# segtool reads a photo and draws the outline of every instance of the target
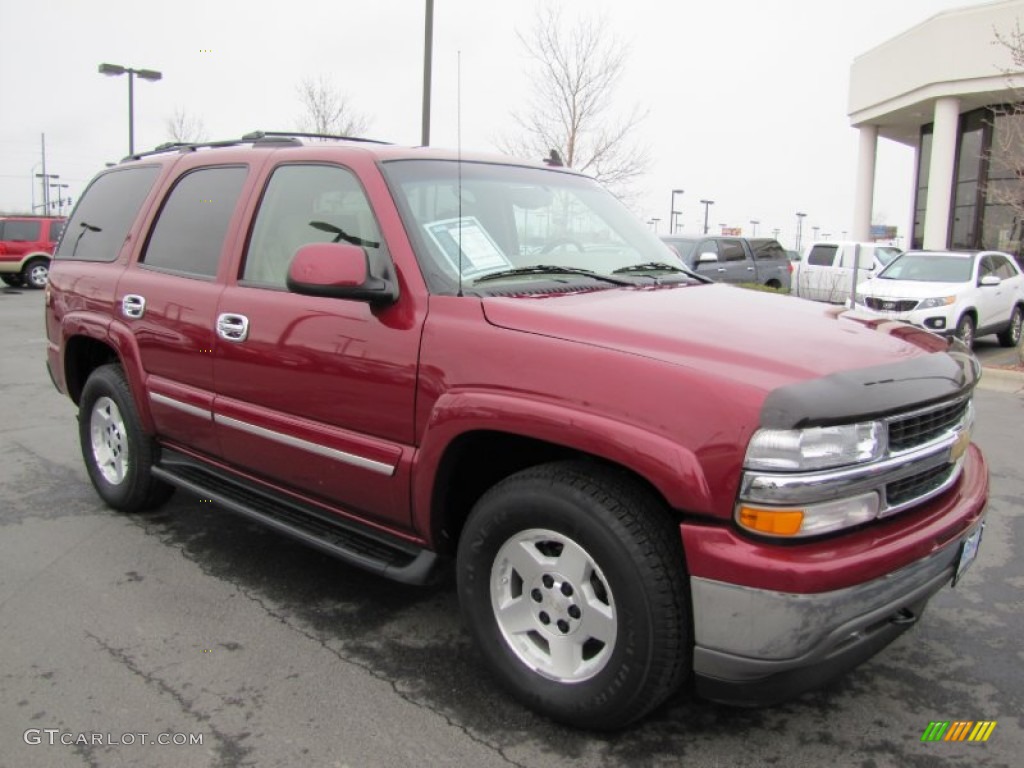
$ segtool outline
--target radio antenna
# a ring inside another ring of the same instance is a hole
[[[457,50],[457,180],[458,234],[458,289],[457,296],[463,297],[463,287],[462,262],[463,258],[462,243],[462,231],[463,227],[462,212],[462,186],[461,163],[461,50]]]

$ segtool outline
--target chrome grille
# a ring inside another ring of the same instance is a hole
[[[945,464],[895,482],[885,485],[886,506],[890,508],[896,508],[927,495],[943,486],[957,467],[955,464]]]
[[[867,307],[875,311],[906,312],[914,310],[920,301],[916,300],[910,300],[888,299],[873,297],[866,297],[865,302]]]
[[[927,443],[954,428],[961,423],[969,401],[965,398],[958,401],[915,412],[911,414],[895,417],[888,421],[889,452],[901,452]]]

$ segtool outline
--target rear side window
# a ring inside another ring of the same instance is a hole
[[[165,201],[154,226],[141,261],[149,267],[200,277],[212,277],[216,275],[228,227],[238,201],[247,173],[246,167],[231,167],[202,168],[190,172],[178,180]]]
[[[65,222],[61,220],[62,221],[52,221],[50,224],[49,240],[53,242],[58,242],[63,231]]]
[[[763,240],[761,241],[750,241],[756,259],[787,259],[787,254],[784,248],[776,240]]]
[[[721,240],[719,244],[720,259],[724,261],[742,261],[746,259],[746,252],[743,246],[739,241],[733,240]]]
[[[832,266],[835,260],[837,249],[837,245],[814,245],[806,260],[808,264],[819,266]]]
[[[139,166],[107,172],[96,178],[86,190],[66,227],[66,237],[62,238],[55,255],[56,259],[70,259],[101,262],[111,262],[116,259],[143,202],[153,186],[159,171],[159,166]]]
[[[22,242],[29,242],[40,240],[41,221],[12,220],[8,220],[3,223],[3,234],[2,239],[7,241]]]

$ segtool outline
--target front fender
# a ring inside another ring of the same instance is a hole
[[[628,468],[651,483],[673,508],[700,514],[712,512],[712,500],[708,481],[696,456],[679,443],[649,430],[559,403],[488,391],[461,390],[445,393],[436,401],[414,460],[412,496],[414,524],[419,531],[431,531],[431,506],[438,469],[449,446],[460,436],[477,431],[500,432],[536,439],[582,452]]]

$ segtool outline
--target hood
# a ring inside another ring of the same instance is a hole
[[[485,297],[482,301],[484,314],[492,325],[515,331],[538,334],[654,359],[766,390],[850,370],[882,366],[946,351],[947,340],[903,323],[849,313],[842,308],[788,296],[717,284],[695,286],[680,284],[551,295],[526,295],[511,297]]]
[[[858,293],[866,296],[883,298],[921,299],[954,295],[959,293],[971,284],[960,282],[927,282],[908,280],[901,280],[881,279],[876,277],[858,284]]]

